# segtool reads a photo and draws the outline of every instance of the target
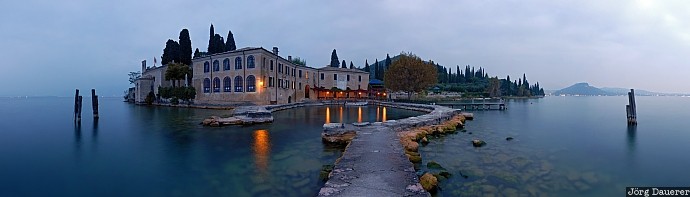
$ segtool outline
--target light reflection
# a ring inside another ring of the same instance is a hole
[[[270,153],[270,145],[269,134],[267,130],[255,130],[253,134],[254,141],[253,148],[255,160],[256,168],[263,172],[266,172],[268,168],[269,157]]]
[[[382,122],[388,121],[387,120],[387,114],[386,107],[383,107],[383,110],[382,115],[383,113],[382,118]]]
[[[339,110],[339,122],[342,123],[343,123],[343,107],[340,107]]]
[[[361,106],[359,107],[358,108],[358,120],[357,118],[358,123],[361,123],[362,121],[362,110]]]
[[[325,123],[327,124],[331,122],[330,119],[330,108],[328,107],[326,107],[326,118]]]
[[[380,119],[379,120],[380,115],[379,111],[380,109],[381,108],[377,106],[376,111],[376,119],[377,123]]]

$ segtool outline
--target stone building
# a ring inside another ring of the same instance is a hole
[[[165,80],[165,73],[167,70],[167,66],[151,67],[146,67],[146,61],[142,61],[141,73],[141,77],[135,80],[134,95],[133,94],[135,103],[144,103],[145,99],[149,92],[153,92],[155,96],[158,95],[158,87],[167,87],[172,86],[172,82]]]
[[[278,48],[274,47],[271,52],[263,48],[248,47],[222,53],[199,57],[193,59],[193,75],[191,84],[197,91],[195,103],[203,105],[236,105],[253,104],[257,105],[276,104],[283,104],[308,100],[323,99],[365,98],[368,85],[369,73],[356,69],[327,67],[321,68],[315,68],[293,64],[290,56],[286,59],[278,55]]]

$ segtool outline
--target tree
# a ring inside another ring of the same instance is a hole
[[[168,64],[168,67],[165,74],[165,80],[177,81],[178,86],[179,85],[179,81],[185,79],[185,76],[189,76],[191,75],[191,71],[190,67],[181,63],[170,63],[172,64]],[[176,87],[175,83],[173,83],[173,87]]]
[[[216,45],[215,47],[216,42],[214,38],[215,33],[214,32],[214,28],[213,24],[211,24],[210,29],[210,34],[209,39],[208,46],[207,50],[208,54],[213,54],[215,53]]]
[[[218,34],[215,34],[214,37],[214,47],[215,45],[214,53],[221,53],[226,51],[225,48],[225,43],[223,39],[223,37]]]
[[[353,69],[354,69],[354,66],[352,60],[350,63],[350,67],[348,68]]]
[[[231,31],[228,32],[227,40],[225,44],[225,47],[226,51],[231,51],[236,50],[236,46],[235,42],[234,37]]]
[[[501,96],[501,92],[500,87],[501,86],[500,81],[497,77],[494,77],[489,79],[489,85],[487,89],[487,91],[490,97],[499,97]]]
[[[180,55],[179,61],[184,64],[189,65],[193,64],[192,63],[191,58],[192,60],[192,45],[189,33],[190,32],[186,29],[182,29],[179,35],[179,47],[180,51],[179,55]]]
[[[417,56],[411,53],[401,53],[398,60],[390,66],[389,70],[385,74],[384,79],[384,87],[393,91],[402,91],[408,93],[408,99],[410,99],[413,92],[420,92],[429,88],[437,83],[437,74],[436,69],[433,64],[425,62]]]
[[[153,92],[154,91],[150,91],[147,95],[145,99],[145,103],[148,105],[151,105],[153,102],[155,98],[155,96]]]
[[[193,58],[201,57],[201,53],[197,47],[194,53]]]
[[[389,68],[391,64],[391,57],[390,59],[389,54],[387,54],[384,65],[384,72],[389,69]],[[431,64],[433,64],[432,62]]]
[[[130,84],[132,84],[138,79],[141,77],[141,72],[137,71],[138,72],[129,72],[128,77],[129,75],[129,80]]]
[[[333,67],[338,67],[340,62],[339,61],[336,51],[336,49],[333,49],[331,57],[331,61],[330,66]]]
[[[342,59],[341,68],[347,68],[347,65],[344,59],[343,61]]]
[[[161,64],[164,65],[174,61],[176,62],[180,62],[180,46],[177,42],[170,39],[166,42],[166,46],[163,51],[163,55],[161,57]]]
[[[368,60],[365,60],[365,65],[363,71],[368,72],[372,71],[371,70],[370,67],[368,63]]]
[[[306,60],[304,60],[298,57],[296,57],[292,59],[291,62],[296,65],[306,66]]]

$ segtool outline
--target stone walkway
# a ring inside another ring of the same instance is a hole
[[[377,122],[365,127],[356,127],[349,125],[342,129],[325,129],[323,134],[330,135],[342,134],[344,130],[355,130],[356,134],[339,160],[337,160],[329,179],[319,192],[319,196],[431,196],[421,186],[412,164],[404,154],[403,148],[399,141],[398,132],[408,128],[429,125],[446,121],[460,111],[445,107],[413,104],[376,102],[378,105],[424,111],[430,112],[421,116],[407,118],[395,121]]]
[[[334,168],[329,180],[319,192],[319,196],[430,196],[427,192],[423,190],[419,182],[412,164],[405,155],[396,133],[388,127],[380,126],[369,126],[360,130]]]

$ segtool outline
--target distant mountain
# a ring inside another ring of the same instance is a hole
[[[635,89],[635,95],[640,96],[685,96],[689,94],[675,93],[665,93],[655,92],[639,89]],[[614,95],[627,95],[627,94],[630,90],[630,88],[620,88],[604,87],[599,89],[610,93]]]
[[[595,87],[591,86],[587,83],[576,83],[576,84],[554,92],[553,95],[576,95],[589,96],[610,95],[615,95],[613,94]]]

